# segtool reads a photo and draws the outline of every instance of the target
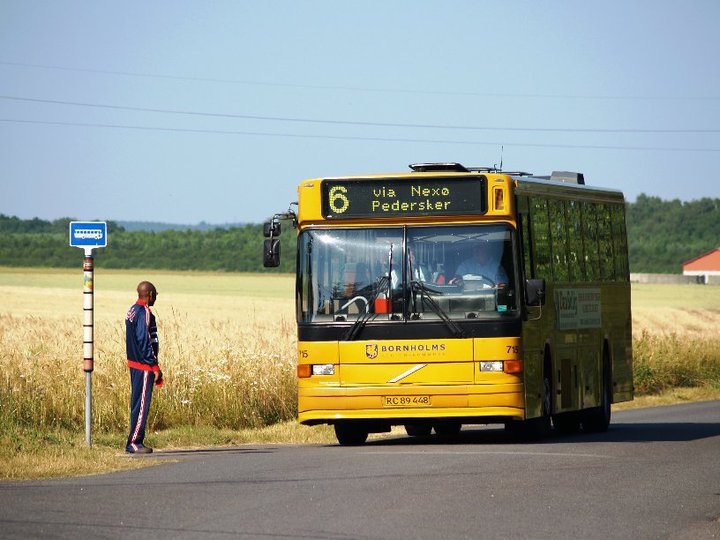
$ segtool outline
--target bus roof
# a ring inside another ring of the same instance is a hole
[[[574,199],[582,199],[612,202],[621,202],[625,200],[622,191],[615,189],[592,186],[560,180],[553,179],[552,177],[536,176],[511,176],[515,184],[515,193],[518,195],[551,195]],[[500,172],[497,174],[504,174]]]

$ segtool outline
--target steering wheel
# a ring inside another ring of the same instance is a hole
[[[496,288],[496,284],[493,280],[488,277],[484,275],[477,274],[473,274],[473,279],[468,279],[464,280],[461,276],[458,280],[457,283],[463,287],[463,290],[467,288],[469,284],[478,284],[484,289],[492,289]]]

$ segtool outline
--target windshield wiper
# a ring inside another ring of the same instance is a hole
[[[370,320],[376,318],[378,313],[370,313],[370,306],[374,306],[377,299],[382,292],[387,288],[390,281],[387,276],[382,276],[378,279],[375,291],[367,303],[365,312],[357,318],[353,325],[350,328],[344,338],[345,341],[351,341],[356,339],[362,330]]]
[[[414,280],[410,280],[410,288],[413,293],[419,293],[421,306],[423,308],[426,304],[443,321],[450,330],[453,336],[459,338],[464,337],[464,331],[458,324],[453,321],[434,299],[427,293],[430,291],[422,282]]]
[[[377,281],[376,288],[366,307],[365,313],[358,317],[345,336],[345,341],[351,341],[356,339],[362,330],[370,320],[377,317],[377,313],[374,314],[370,313],[370,306],[374,306],[377,299],[382,292],[387,288],[390,305],[392,305],[392,286],[391,282],[393,258],[393,245],[391,242],[388,257],[388,267],[387,274],[380,277]]]

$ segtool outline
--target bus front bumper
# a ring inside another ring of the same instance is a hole
[[[454,418],[463,419],[465,423],[493,423],[505,420],[525,420],[525,407],[522,383],[521,384],[481,385],[433,386],[405,388],[371,387],[356,388],[348,387],[320,387],[300,389],[298,407],[298,419],[300,423],[310,425],[335,422],[341,420],[379,420],[394,424],[401,424],[405,420]]]

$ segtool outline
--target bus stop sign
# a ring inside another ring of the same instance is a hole
[[[85,253],[83,264],[84,276],[83,299],[83,367],[86,376],[85,409],[86,442],[88,447],[92,446],[92,436],[91,432],[92,418],[92,384],[91,375],[94,368],[94,275],[93,248],[107,247],[107,222],[92,222],[70,221],[69,226],[69,243],[71,247],[83,248]]]
[[[107,226],[106,222],[88,222],[72,221],[69,225],[69,240],[70,246],[88,249],[107,246]]]

